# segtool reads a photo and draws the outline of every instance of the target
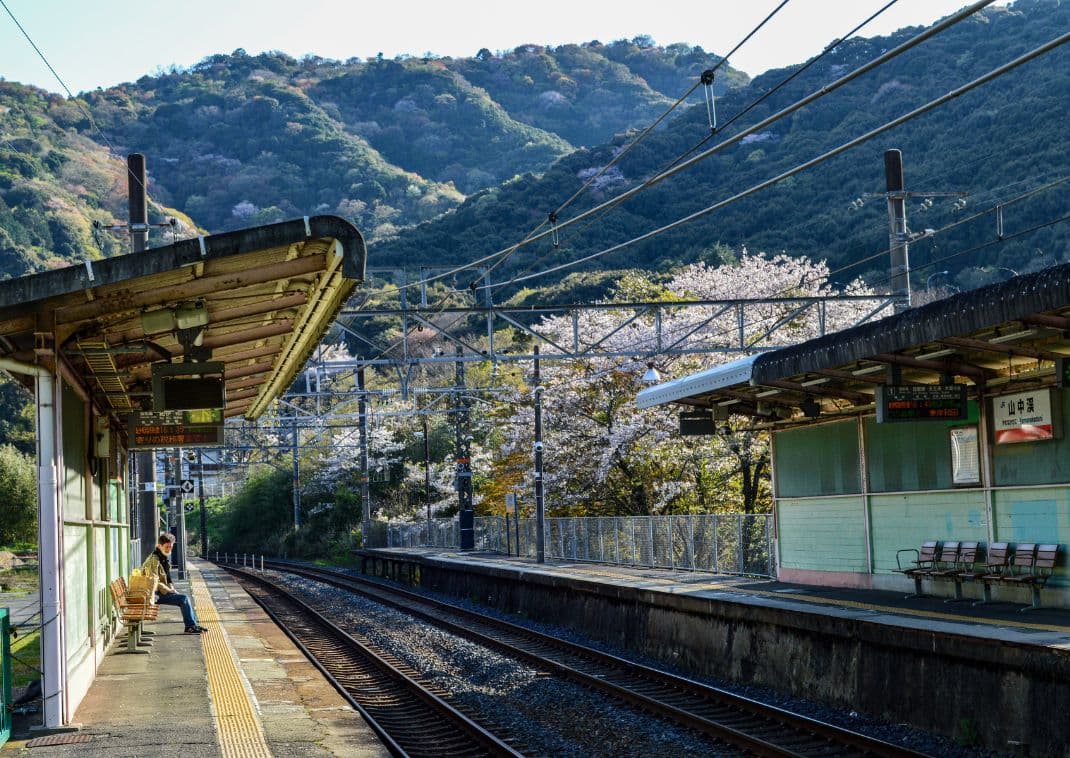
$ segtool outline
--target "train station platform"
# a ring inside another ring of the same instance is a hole
[[[148,627],[155,632],[149,654],[124,654],[125,638],[120,636],[107,651],[89,691],[74,715],[75,731],[42,735],[29,728],[40,716],[28,716],[18,721],[11,741],[0,750],[0,756],[98,756],[105,758],[182,755],[186,758],[256,758],[260,756],[388,756],[370,728],[229,574],[205,562],[190,560],[189,582],[179,584],[180,590],[192,595],[200,623],[210,631],[202,635],[185,635],[179,609],[163,605],[157,622]]]
[[[496,608],[515,617],[570,628],[589,637],[669,665],[691,675],[760,686],[958,738],[980,739],[986,745],[1025,754],[1070,756],[1070,725],[1050,714],[1070,712],[1070,610],[1043,607],[1022,612],[1023,604],[948,603],[944,597],[905,597],[903,592],[833,588],[696,572],[564,561],[536,564],[532,559],[430,548],[393,548],[360,551],[364,571]]]

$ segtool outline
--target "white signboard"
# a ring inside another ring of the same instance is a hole
[[[953,484],[960,485],[976,484],[980,482],[978,437],[977,426],[951,427],[950,434],[952,473]]]
[[[1051,393],[1049,389],[1039,389],[1032,391],[993,398],[995,443],[1003,444],[1053,439],[1053,426],[1051,406]]]

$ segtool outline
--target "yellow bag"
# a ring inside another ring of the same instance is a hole
[[[156,577],[152,576],[145,576],[139,573],[131,575],[129,583],[129,594],[146,595],[150,601],[153,599],[157,581]]]

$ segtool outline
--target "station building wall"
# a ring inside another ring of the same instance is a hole
[[[63,615],[67,688],[67,712],[72,714],[88,690],[117,625],[111,620],[111,603],[108,586],[115,578],[129,574],[129,531],[124,480],[125,460],[116,447],[113,433],[108,457],[96,457],[94,422],[84,397],[70,382],[62,381],[59,406],[61,417],[61,490],[63,521],[62,527]]]
[[[1070,547],[1070,442],[1062,421],[1070,418],[1070,391],[1055,390],[1055,440],[994,445],[990,429],[985,429],[980,407],[972,400],[967,422],[909,422],[879,425],[872,415],[776,432],[773,443],[773,472],[780,579],[839,586],[910,589],[914,584],[895,572],[897,550],[918,547],[924,540],[960,540],[1055,543]],[[953,484],[950,428],[972,424],[979,427],[979,470],[982,484],[960,485]],[[1070,603],[1070,576],[1064,555],[1046,594],[1061,604]],[[953,590],[952,583],[940,583],[935,589]]]

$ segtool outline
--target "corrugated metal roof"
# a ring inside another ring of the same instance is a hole
[[[1063,264],[1029,274],[1021,275],[1007,281],[951,296],[902,313],[789,347],[762,354],[755,363],[753,370],[754,379],[759,382],[777,380],[811,371],[840,366],[878,354],[889,353],[959,335],[967,334],[994,325],[1025,318],[1037,313],[1070,306],[1070,264]]]

